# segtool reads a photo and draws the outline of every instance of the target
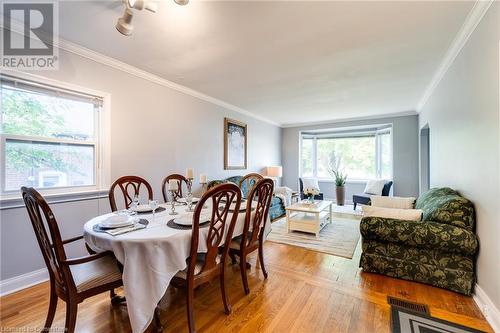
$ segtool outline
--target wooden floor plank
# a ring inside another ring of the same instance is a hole
[[[386,301],[389,295],[428,305],[433,316],[458,323],[488,332],[492,330],[471,298],[459,294],[422,284],[362,272],[358,266],[361,250],[358,243],[353,259],[341,258],[296,247],[269,242],[265,243],[266,266],[270,277],[265,281],[254,254],[249,258],[252,268],[247,272],[251,291],[249,295],[244,294],[237,266],[228,266],[227,291],[233,310],[229,316],[224,315],[218,281],[202,286],[195,292],[195,318],[198,331],[205,332],[390,332],[390,308]],[[48,283],[43,283],[0,298],[0,327],[4,330],[16,327],[39,327],[44,324],[48,303]],[[109,294],[102,294],[87,300],[78,306],[77,332],[91,333],[118,332],[130,332],[126,305],[110,306]],[[185,332],[187,327],[184,291],[170,288],[167,292],[167,306],[161,316],[166,332]],[[65,307],[63,302],[59,301],[53,327],[60,327],[64,325]]]

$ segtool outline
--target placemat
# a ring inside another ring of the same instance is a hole
[[[191,230],[192,228],[192,226],[186,225],[181,225],[174,222],[175,218],[173,219],[172,219],[167,222],[167,226],[168,226],[174,229],[181,230]],[[202,228],[208,227],[210,223],[210,221],[206,221],[208,222],[200,223],[199,227]]]

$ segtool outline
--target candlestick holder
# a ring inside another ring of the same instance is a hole
[[[207,190],[207,182],[200,182],[200,184],[202,187],[202,193],[204,194]],[[203,208],[207,208],[209,207],[205,204],[204,203]]]
[[[174,201],[175,195],[176,190],[169,190],[171,198],[170,200],[171,206],[171,213],[170,211],[169,215],[176,215],[179,213],[175,211],[175,199]]]
[[[186,199],[187,205],[188,206],[187,211],[192,212],[193,210],[193,204],[192,199],[193,201],[192,188],[193,178],[187,178],[187,187],[188,191]]]

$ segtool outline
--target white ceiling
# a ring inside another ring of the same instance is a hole
[[[264,1],[193,1],[183,8],[172,1],[160,1],[157,13],[137,12],[134,18],[135,33],[130,37],[121,36],[113,27],[123,10],[119,2],[102,1],[90,2],[60,2],[60,36],[65,39],[231,104],[282,125],[381,115],[415,110],[418,103],[438,66],[472,7],[474,2],[446,1],[390,2]]]

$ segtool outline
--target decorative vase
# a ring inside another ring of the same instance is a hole
[[[308,203],[313,204],[314,202],[314,195],[309,195],[308,198]]]
[[[344,206],[345,202],[345,187],[343,186],[336,186],[336,201],[338,206]]]

